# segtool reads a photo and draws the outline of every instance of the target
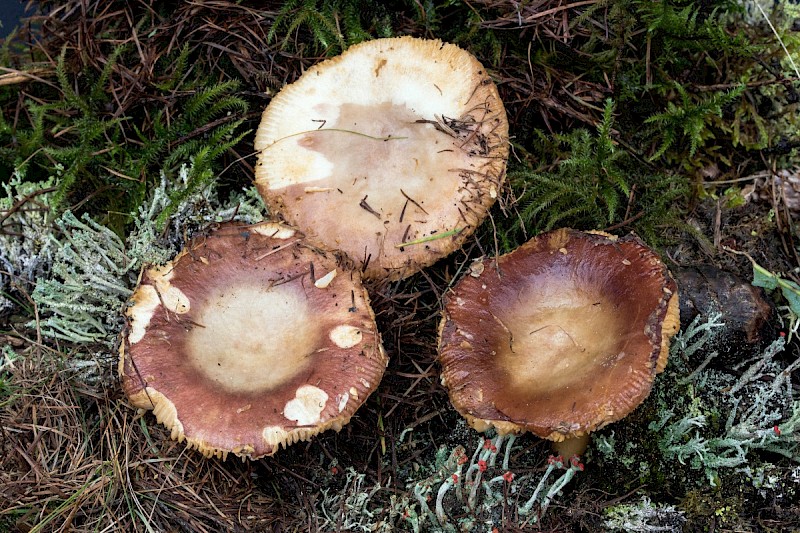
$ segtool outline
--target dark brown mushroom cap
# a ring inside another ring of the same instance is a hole
[[[125,391],[135,406],[153,410],[158,420],[172,430],[172,438],[184,440],[207,456],[225,456],[230,452],[243,457],[255,458],[275,453],[279,446],[306,439],[329,428],[339,430],[378,385],[387,362],[366,291],[362,287],[359,273],[341,264],[335,257],[304,245],[301,233],[273,222],[252,226],[226,224],[205,237],[195,239],[170,264],[145,270],[127,313],[128,324],[121,347],[120,373]]]
[[[513,252],[495,259],[476,263],[447,296],[440,331],[440,362],[442,366],[442,382],[449,391],[452,404],[480,432],[493,426],[501,433],[529,431],[555,441],[582,435],[627,416],[649,393],[655,374],[665,367],[670,338],[679,328],[677,286],[658,256],[633,235],[618,238],[605,234],[562,229],[537,236]]]
[[[373,40],[350,47],[345,53],[308,69],[297,81],[283,88],[267,106],[253,144],[259,153],[255,174],[257,187],[272,211],[303,231],[314,245],[344,251],[364,269],[365,278],[396,279],[410,275],[457,249],[484,219],[502,189],[508,152],[508,125],[504,107],[486,70],[471,54],[452,44],[408,37]]]

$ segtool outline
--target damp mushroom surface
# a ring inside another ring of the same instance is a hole
[[[378,385],[387,363],[366,290],[361,285],[360,274],[333,256],[307,246],[299,232],[281,224],[265,223],[252,226],[226,224],[206,236],[194,239],[172,262],[146,270],[126,312],[127,325],[122,342],[119,368],[124,390],[135,407],[153,410],[157,420],[171,430],[172,436],[209,456],[225,457],[229,453],[250,458],[272,455],[280,448],[330,429],[339,430]]]
[[[666,366],[670,338],[679,328],[679,306],[675,282],[657,255],[633,235],[619,238],[606,234],[562,229],[538,236],[514,251],[495,260],[477,261],[446,297],[440,330],[439,356],[442,369],[442,381],[455,408],[480,432],[494,427],[499,434],[530,432],[555,442],[568,441],[578,447],[564,452],[579,453],[588,433],[626,416],[648,396],[655,375]]]
[[[395,279],[405,277],[458,249],[485,217],[503,187],[508,149],[508,122],[494,82],[477,59],[459,47],[436,40],[404,37],[374,40],[350,47],[344,54],[314,66],[274,97],[265,111],[255,139],[258,161],[255,173],[257,186],[271,210],[299,228],[317,245],[346,252],[363,270],[366,278]]]

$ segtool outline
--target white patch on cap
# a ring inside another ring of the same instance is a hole
[[[485,268],[483,261],[479,259],[475,261],[471,264],[469,268],[470,272],[470,276],[478,278],[484,272]]]
[[[186,294],[178,288],[170,285],[167,283],[157,283],[157,287],[164,305],[168,310],[178,314],[184,314],[189,312],[190,308],[190,301]]]
[[[298,425],[312,425],[317,424],[320,420],[320,415],[324,408],[328,399],[328,394],[320,388],[310,385],[303,385],[297,389],[295,398],[286,403],[283,412],[285,418],[296,421]]]
[[[334,164],[323,155],[308,149],[301,144],[302,140],[315,135],[316,129],[303,132],[291,132],[285,137],[279,138],[262,149],[262,160],[266,165],[274,166],[276,160],[281,169],[290,164],[293,171],[280,173],[269,177],[268,184],[270,189],[281,189],[293,185],[329,178],[333,174]],[[264,144],[263,140],[259,143],[257,134],[257,144]],[[334,120],[329,116],[328,121]],[[298,154],[303,154],[299,158]]]
[[[279,426],[268,426],[263,429],[262,433],[262,437],[267,444],[273,447],[286,443],[287,441],[288,432]]]
[[[161,304],[157,293],[154,287],[150,285],[142,285],[136,292],[134,298],[135,304],[129,309],[128,314],[131,324],[128,340],[129,344],[134,344],[140,341],[144,336],[147,328],[154,314],[156,308]]]
[[[346,392],[340,397],[338,405],[338,410],[340,413],[343,411],[349,401],[350,395]]]
[[[174,270],[171,263],[161,266],[151,267],[147,272],[147,276],[153,281],[154,285],[142,285],[136,290],[132,299],[135,304],[127,311],[131,322],[131,328],[127,339],[131,345],[139,342],[144,336],[157,307],[163,303],[166,309],[177,314],[184,314],[190,311],[190,301],[186,294],[178,288],[171,285],[170,281],[174,275]]]
[[[255,233],[269,237],[279,239],[288,239],[292,237],[296,234],[296,230],[277,223],[266,223],[253,227],[252,230]]]
[[[350,348],[360,343],[362,340],[363,335],[360,329],[354,326],[348,325],[339,325],[330,332],[329,337],[339,348]]]
[[[157,282],[167,282],[173,278],[174,272],[173,263],[177,258],[176,259],[163,265],[159,266],[154,266],[148,269],[147,273],[149,277]],[[167,283],[167,287],[169,284]]]
[[[474,340],[474,335],[466,331],[457,328],[456,333],[464,337],[469,340]]]
[[[323,289],[327,288],[336,276],[338,271],[335,269],[330,272],[324,276],[318,279],[314,284],[317,288]]]
[[[170,281],[174,276],[174,270],[173,263],[168,263],[164,265],[152,267],[148,270],[148,276],[153,280],[156,293],[156,297],[159,302],[163,303],[168,310],[178,314],[184,314],[189,312],[190,308],[190,302],[188,297],[179,289],[171,285]]]
[[[351,396],[356,400],[358,400],[359,396],[358,391],[355,387],[351,387],[349,391]]]

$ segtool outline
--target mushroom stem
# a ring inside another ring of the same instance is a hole
[[[580,456],[584,454],[588,446],[589,440],[589,433],[577,436],[564,439],[564,440],[552,443],[552,450],[558,455],[565,457]]]

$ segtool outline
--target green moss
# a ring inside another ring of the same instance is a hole
[[[679,506],[694,524],[705,523],[709,524],[712,522],[729,527],[737,525],[740,516],[745,508],[745,502],[741,493],[734,490],[720,490],[694,489],[687,492],[684,498],[682,498]]]
[[[377,37],[389,37],[393,35],[389,11],[383,4],[361,0],[289,0],[282,5],[268,34],[268,40],[279,42],[282,48],[300,48],[301,44],[297,42],[298,31],[302,28],[308,31],[308,37],[304,40],[310,40],[315,52],[322,52],[329,56],[337,55],[352,45]]]
[[[607,227],[619,223],[631,224],[646,240],[657,241],[657,228],[676,220],[680,212],[680,200],[688,192],[688,184],[683,176],[648,171],[641,162],[619,146],[613,137],[615,106],[611,100],[606,100],[602,121],[594,134],[585,129],[578,129],[567,134],[546,135],[539,131],[538,149],[541,159],[555,162],[544,171],[535,171],[531,168],[512,167],[508,177],[518,199],[516,211],[520,222],[500,234],[503,251],[511,251],[522,239],[521,234],[529,235],[563,226],[593,229]]]
[[[683,512],[670,505],[654,503],[648,497],[644,496],[638,502],[620,504],[608,507],[603,510],[604,522],[607,531],[621,531],[627,533],[635,532],[664,531],[677,532],[682,531],[686,520]]]
[[[12,123],[0,112],[0,167],[9,168],[33,181],[57,177],[50,205],[58,215],[70,205],[89,201],[82,209],[93,213],[121,237],[134,212],[146,201],[148,188],[162,172],[170,179],[175,178],[180,167],[191,162],[192,175],[171,200],[174,206],[216,177],[212,170],[220,156],[243,139],[242,122],[235,117],[247,113],[248,103],[234,94],[239,88],[239,81],[218,81],[186,73],[187,53],[185,48],[169,61],[163,82],[156,84],[164,101],[180,100],[180,112],[166,111],[140,101],[125,114],[115,108],[118,102],[109,87],[116,83],[117,70],[127,62],[139,59],[130,48],[119,46],[112,50],[100,73],[89,67],[79,72],[71,72],[70,65],[73,59],[64,47],[55,64],[57,85],[48,86],[38,94],[22,99],[24,111]],[[168,205],[158,220],[162,225],[171,212]]]

